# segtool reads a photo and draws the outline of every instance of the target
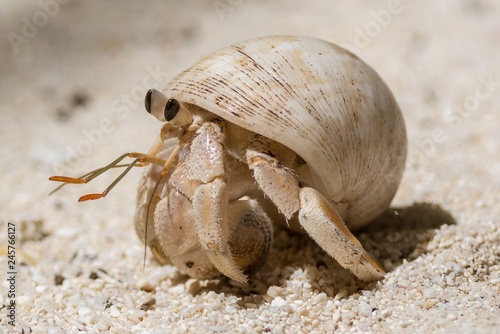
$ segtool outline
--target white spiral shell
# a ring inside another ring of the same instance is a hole
[[[373,69],[353,54],[331,43],[308,37],[282,36],[271,36],[254,39],[222,49],[196,63],[173,79],[162,92],[169,98],[200,107],[215,114],[232,123],[279,142],[290,148],[303,158],[309,167],[314,187],[330,199],[349,227],[355,229],[365,225],[388,207],[399,185],[405,164],[407,147],[406,131],[402,114],[389,88]]]

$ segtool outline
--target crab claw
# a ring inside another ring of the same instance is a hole
[[[154,252],[164,263],[167,259],[174,265],[190,276],[204,279],[219,276],[221,273],[235,280],[243,283],[247,280],[242,269],[250,269],[260,266],[265,260],[272,242],[272,224],[270,220],[255,200],[240,200],[228,204],[228,220],[229,224],[228,239],[224,246],[227,253],[216,250],[208,249],[207,242],[214,246],[216,242],[207,232],[206,226],[200,231],[196,228],[195,217],[190,200],[175,189],[159,202],[155,214],[155,233],[162,237],[158,239],[161,252]]]

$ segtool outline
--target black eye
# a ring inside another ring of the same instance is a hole
[[[145,97],[145,108],[149,114],[150,112],[151,114],[151,107],[152,91],[154,90],[150,89],[147,93]]]
[[[173,99],[169,99],[166,104],[165,108],[164,109],[164,116],[167,122],[171,120],[176,116],[180,108],[180,104],[177,100]]]

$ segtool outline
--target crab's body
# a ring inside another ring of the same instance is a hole
[[[242,283],[248,280],[243,270],[260,265],[265,259],[272,241],[272,222],[282,222],[296,230],[305,232],[342,265],[364,281],[382,278],[384,272],[349,231],[366,225],[389,206],[401,180],[406,156],[406,135],[403,117],[391,92],[374,70],[351,53],[330,43],[312,38],[291,36],[271,36],[251,40],[220,50],[196,63],[173,79],[162,91],[150,90],[146,97],[146,109],[165,123],[159,138],[148,154],[130,153],[124,156],[137,158],[130,166],[137,163],[148,164],[140,182],[135,223],[138,234],[161,261],[172,263],[193,277],[208,278],[223,274]],[[105,195],[114,184],[102,194],[90,194],[82,199],[96,199]],[[77,179],[55,177],[56,181],[80,183]],[[106,170],[98,169],[91,178]]]
[[[339,262],[362,279],[369,280],[381,278],[384,272],[350,232],[333,206],[315,187],[321,189],[322,185],[316,185],[308,164],[294,151],[282,144],[236,125],[198,107],[184,104],[192,116],[192,122],[174,130],[168,122],[163,133],[170,133],[159,140],[163,143],[157,156],[175,166],[161,179],[162,166],[150,165],[145,171],[139,187],[138,204],[135,220],[137,233],[151,248],[161,262],[170,262],[194,278],[209,278],[223,274],[242,283],[247,279],[243,271],[261,265],[265,259],[272,242],[272,221],[279,222],[298,231],[306,232]]]

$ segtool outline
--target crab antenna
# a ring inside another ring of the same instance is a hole
[[[172,163],[174,159],[177,155],[186,139],[183,137],[176,146],[169,156],[164,165],[161,173],[159,178],[155,185],[154,189],[150,198],[148,201],[148,205],[146,211],[145,227],[144,234],[144,251],[143,266],[143,270],[145,269],[146,257],[148,242],[148,230],[149,214],[151,207],[153,198],[164,176],[168,174],[169,168]]]
[[[65,182],[63,183],[49,193],[49,196],[61,189],[64,186],[72,182],[67,182],[63,181],[64,176],[53,176],[49,178],[49,180],[54,181],[61,182]],[[95,171],[91,171],[91,172],[85,174],[75,179],[83,179],[94,172]],[[119,167],[118,166],[114,166],[117,167]],[[118,165],[120,166],[122,165]],[[71,177],[70,179],[72,179]]]
[[[64,186],[70,183],[73,184],[83,184],[86,182],[80,182],[76,183],[72,182],[66,182],[62,180],[66,178],[67,177],[61,176],[54,176],[48,179],[52,181],[65,182],[53,190],[49,193],[49,197],[51,195],[60,189]],[[89,175],[95,172],[95,170],[81,176],[77,178],[69,178],[71,181],[76,180],[83,179]],[[120,168],[127,167],[130,165],[128,164],[120,164],[113,166],[109,168]],[[141,165],[137,165],[138,168]]]
[[[83,196],[78,200],[81,201],[97,199],[105,196],[130,170],[134,166],[144,166],[150,163],[161,165],[165,165],[165,160],[156,157],[149,154],[134,152],[130,152],[122,155],[106,166],[96,169],[77,178],[62,176],[53,176],[48,179],[51,181],[62,182],[64,183],[52,191],[51,194],[57,191],[67,184],[86,184],[98,176],[113,168],[124,167],[128,168],[99,196],[96,194],[91,194]],[[118,164],[127,157],[135,158],[134,162],[127,164]]]
[[[66,184],[70,183],[71,184],[85,184],[110,169],[118,165],[118,163],[130,155],[132,153],[125,153],[106,166],[96,169],[77,178],[75,178],[64,176],[53,176],[49,178],[50,181],[63,182]]]
[[[88,194],[83,196],[79,198],[79,202],[90,200],[94,200],[99,199],[105,197],[114,186],[119,183],[128,172],[139,162],[140,158],[136,158],[136,159],[132,161],[124,171],[101,193],[93,194]]]
[[[143,271],[145,270],[146,258],[147,253],[147,249],[148,243],[147,245],[148,227],[149,213],[151,206],[153,197],[157,190],[162,179],[166,174],[167,173],[164,174],[162,169],[162,173],[161,173],[159,178],[155,185],[151,198],[149,199],[147,208],[146,213],[145,233],[144,234],[144,248],[143,267]]]

